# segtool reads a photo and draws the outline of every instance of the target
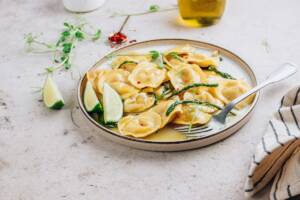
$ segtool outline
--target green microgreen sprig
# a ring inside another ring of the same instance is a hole
[[[87,23],[72,24],[67,22],[63,23],[63,30],[59,35],[58,40],[54,43],[47,43],[39,40],[40,35],[35,35],[31,33],[25,34],[25,48],[26,52],[31,53],[53,53],[54,55],[53,61],[56,65],[44,68],[47,73],[51,73],[63,67],[66,69],[70,69],[72,65],[72,59],[73,51],[77,43],[84,40],[88,40],[95,41],[99,39],[101,35],[101,30],[99,29],[95,30],[92,26]],[[86,30],[87,26],[94,31],[91,33]]]

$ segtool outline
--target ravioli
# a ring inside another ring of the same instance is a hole
[[[164,69],[160,69],[156,64],[149,62],[142,62],[138,64],[138,65],[131,73],[128,78],[129,82],[134,86],[137,88],[141,89],[147,87],[157,88],[158,86],[164,82],[166,75],[166,70]]]
[[[176,106],[176,107],[167,117],[166,113],[168,108],[171,104],[175,102],[175,100],[167,100],[163,101],[160,101],[157,105],[149,110],[158,113],[161,117],[162,123],[160,128],[162,128],[168,123],[174,119],[178,114],[182,112],[182,106],[180,105]]]
[[[154,105],[155,101],[154,95],[152,95],[142,92],[143,93],[139,93],[129,98],[125,99],[124,104],[124,112],[131,113],[141,112],[144,111]]]
[[[142,56],[134,52],[128,52],[130,53],[126,53],[131,56],[117,56],[117,58],[112,62],[111,67],[115,69],[120,68],[130,72],[132,72],[134,68],[138,65],[139,62],[149,61],[151,60],[150,56]]]
[[[96,90],[94,91],[98,91],[97,88],[97,81],[96,81],[98,78],[98,76],[102,76],[103,73],[105,73],[105,70],[101,70],[97,69],[95,70],[91,70],[86,73],[87,79],[89,81],[92,83],[93,87]]]
[[[190,54],[194,52],[195,52],[196,48],[190,45],[182,45],[171,49],[164,54],[168,54],[174,52],[175,52],[180,55],[182,56]]]
[[[189,91],[184,94],[184,100],[198,100],[202,102],[207,102],[215,105],[219,107],[223,107],[223,102],[216,98],[211,94],[208,91],[202,90],[200,88],[196,88],[193,90]],[[205,106],[199,105],[201,108],[203,112],[209,113],[213,113],[217,111],[217,109],[209,106]]]
[[[214,96],[219,99],[226,104],[230,103],[230,102],[238,97],[243,94],[250,90],[251,88],[247,83],[242,80],[238,80],[222,79],[223,80],[219,81],[219,87],[213,88],[211,88],[211,91]],[[238,104],[236,106],[237,109],[241,109],[250,104],[251,104],[253,99],[254,95],[252,95],[244,100]]]
[[[179,90],[185,87],[186,86],[196,83],[206,83],[207,81],[206,75],[205,74],[198,66],[194,65],[182,64],[180,68],[176,69],[173,69],[168,72],[168,76],[173,86],[176,90]]]
[[[174,58],[170,56],[167,55],[163,57],[164,62],[168,65],[166,66],[169,66],[170,69],[178,69],[184,61],[182,60],[180,60],[176,58]]]
[[[161,126],[161,116],[155,112],[148,111],[137,115],[129,115],[122,118],[118,123],[118,128],[121,135],[128,136],[132,136],[138,138],[142,138],[147,136],[157,131]]]
[[[206,68],[210,66],[211,66],[215,67],[219,65],[219,56],[217,56],[209,57],[203,54],[197,53],[193,53],[195,54],[191,54],[186,58],[186,62],[190,63],[191,64],[196,64],[200,67]]]
[[[104,72],[99,75],[98,74],[97,83],[97,88],[100,93],[103,93],[103,83],[106,82],[118,92],[120,96],[124,99],[128,98],[138,93],[140,91],[128,83],[128,80],[129,72],[121,69],[115,69],[113,70],[104,70]]]
[[[202,106],[194,104],[189,104],[187,105],[183,105],[182,108],[182,113],[179,114],[173,121],[173,123],[177,124],[188,125],[192,125],[196,124],[201,125],[208,123],[211,118],[211,115],[204,112],[203,112],[202,108],[203,110]]]

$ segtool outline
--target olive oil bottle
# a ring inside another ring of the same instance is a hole
[[[178,0],[178,4],[179,8],[180,16],[179,22],[187,26],[196,27],[203,27],[212,25],[218,22],[221,18],[223,14],[225,6],[226,0]]]

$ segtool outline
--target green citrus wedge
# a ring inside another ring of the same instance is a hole
[[[50,76],[48,76],[45,82],[43,89],[43,100],[45,104],[48,108],[57,110],[62,108],[64,105],[64,101],[62,96],[58,88],[53,80]]]
[[[83,97],[84,103],[84,105],[87,111],[93,113],[101,113],[103,111],[102,106],[100,103],[95,91],[94,90],[91,82],[89,81],[87,81],[84,93],[84,99]]]
[[[123,104],[120,96],[119,95],[109,84],[105,83],[103,85],[103,99],[104,115],[104,119],[105,123],[114,122],[118,122],[121,118],[123,115]]]

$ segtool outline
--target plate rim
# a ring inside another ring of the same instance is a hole
[[[105,132],[110,134],[110,136],[116,137],[119,139],[123,139],[132,142],[163,145],[166,144],[181,144],[199,141],[216,136],[223,132],[227,131],[237,125],[250,115],[256,106],[261,92],[257,92],[252,104],[250,108],[245,115],[236,122],[222,130],[210,135],[204,137],[184,140],[178,141],[153,141],[130,137],[120,135],[100,124],[93,119],[88,113],[85,109],[84,106],[81,91],[82,86],[83,82],[86,78],[86,72],[95,67],[104,59],[109,55],[116,52],[121,51],[129,47],[131,47],[145,43],[157,42],[162,41],[184,41],[192,43],[197,43],[220,49],[225,52],[235,57],[245,65],[249,71],[252,76],[253,81],[256,86],[257,84],[257,78],[254,72],[248,63],[244,61],[241,57],[229,50],[217,45],[208,42],[204,42],[199,40],[186,39],[182,38],[162,38],[158,39],[145,40],[126,45],[112,51],[111,51],[103,56],[85,72],[84,76],[80,78],[77,89],[77,99],[80,109],[83,113],[86,118],[93,124]],[[230,134],[231,135],[234,133]]]

